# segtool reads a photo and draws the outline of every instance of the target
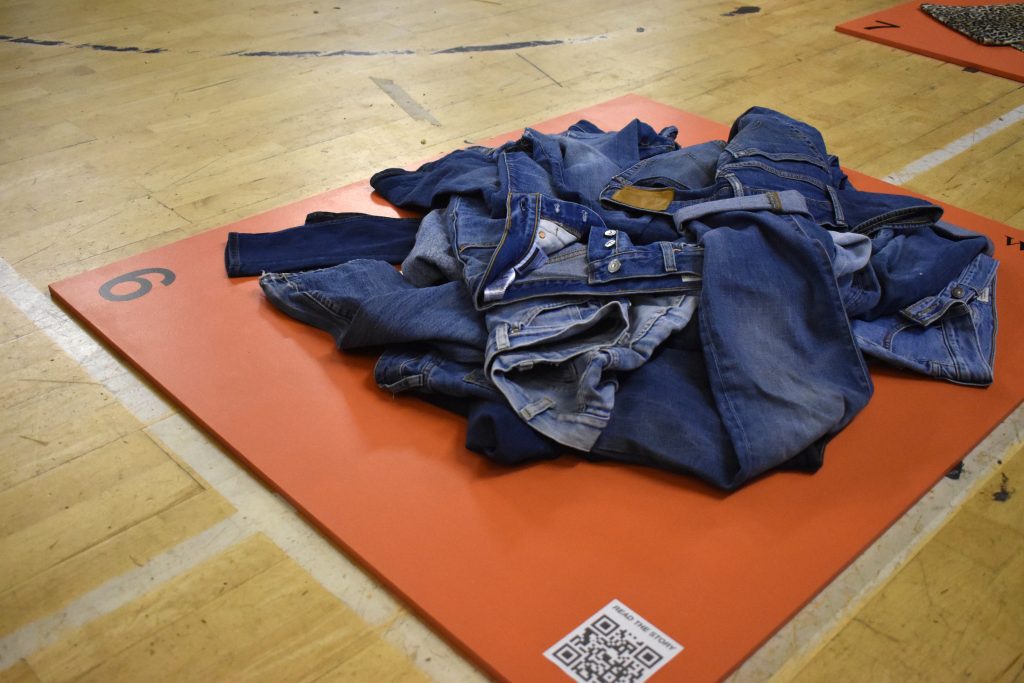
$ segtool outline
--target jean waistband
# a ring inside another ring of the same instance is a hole
[[[924,326],[930,325],[944,316],[949,309],[956,305],[966,305],[976,298],[986,298],[986,293],[991,284],[999,263],[983,253],[973,260],[954,281],[948,284],[940,293],[924,298],[900,311],[903,316]]]
[[[703,247],[685,240],[635,245],[625,232],[607,226],[599,215],[581,205],[539,194],[512,194],[510,198],[506,230],[493,254],[480,282],[473,286],[478,309],[528,298],[557,295],[587,295],[616,296],[624,294],[698,290],[703,265]]]

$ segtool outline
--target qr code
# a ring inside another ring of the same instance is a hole
[[[663,634],[618,601],[614,600],[547,651],[545,655],[573,679],[581,683],[642,683],[684,648]]]

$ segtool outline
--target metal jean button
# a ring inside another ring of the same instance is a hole
[[[621,267],[621,262],[617,259],[613,259],[607,264],[607,269],[610,273],[614,273],[618,271]]]

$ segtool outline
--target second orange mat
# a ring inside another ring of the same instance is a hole
[[[1008,46],[987,46],[974,41],[930,17],[920,9],[920,0],[904,3],[837,25],[836,30],[843,33],[944,61],[1024,82],[1024,52]],[[936,3],[962,6],[1001,4],[992,0],[959,0],[951,3]]]

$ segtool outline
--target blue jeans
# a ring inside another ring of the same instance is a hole
[[[225,250],[225,263],[227,274],[232,277],[260,275],[265,272],[292,272],[327,267],[358,258],[380,260],[391,263],[400,263],[413,247],[420,224],[420,218],[394,218],[355,213],[338,213],[314,212],[308,216],[304,225],[268,233],[229,233]]]
[[[331,334],[340,350],[427,342],[450,358],[466,362],[482,363],[486,334],[480,315],[472,306],[461,283],[450,282],[430,287],[419,288],[412,285],[393,267],[381,261],[355,260],[329,268],[298,273],[267,273],[258,281],[269,301],[282,312]]]
[[[515,425],[528,425],[541,440],[523,450],[546,458],[556,442],[601,457],[694,473],[723,488],[733,488],[774,467],[820,465],[824,445],[856,415],[872,393],[862,353],[930,376],[978,385],[990,382],[994,335],[995,264],[987,238],[942,224],[940,208],[915,198],[858,191],[853,188],[815,129],[776,112],[755,107],[738,119],[728,140],[678,150],[671,128],[659,133],[638,121],[612,134],[584,122],[554,137],[527,130],[521,139],[494,149],[460,150],[415,171],[388,169],[371,182],[384,198],[404,207],[428,211],[400,273],[361,261],[307,274],[266,276],[260,280],[270,300],[287,312],[330,331],[341,346],[388,345],[378,365],[378,382],[394,392],[407,392],[487,407],[488,419],[515,442]]]

